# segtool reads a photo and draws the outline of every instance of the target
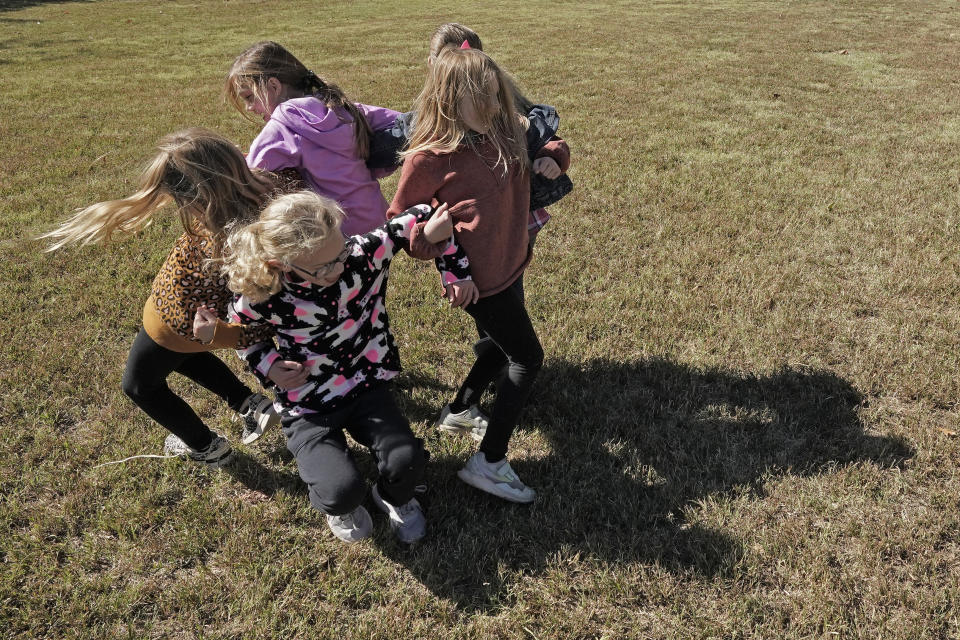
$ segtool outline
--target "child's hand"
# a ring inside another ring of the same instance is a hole
[[[445,286],[446,296],[452,307],[463,307],[476,302],[479,298],[479,292],[475,284],[472,280],[462,280]]]
[[[197,308],[193,322],[193,331],[194,337],[204,344],[209,344],[213,340],[218,319],[215,310],[202,304]]]
[[[280,390],[299,387],[306,383],[309,375],[309,370],[300,363],[293,361],[285,361],[277,360],[271,366],[267,373],[267,378],[271,380]]]
[[[563,173],[556,161],[549,157],[544,156],[534,160],[532,167],[533,171],[549,179],[556,179]]]
[[[425,224],[423,230],[424,235],[429,242],[435,244],[449,239],[453,231],[453,227],[449,212],[447,203],[443,203],[438,207],[433,215]]]

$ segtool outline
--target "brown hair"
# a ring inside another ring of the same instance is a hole
[[[458,23],[446,23],[439,26],[431,38],[430,43],[430,53],[429,58],[431,63],[435,61],[440,52],[448,48],[459,49],[465,40],[472,49],[483,50],[482,42],[478,34],[470,28]],[[512,77],[508,76],[504,84],[512,93],[516,110],[522,115],[528,114],[535,104],[520,91]]]
[[[191,128],[163,137],[158,146],[158,152],[141,175],[139,189],[130,197],[97,203],[81,209],[57,228],[41,237],[53,241],[48,250],[56,250],[68,244],[84,245],[109,240],[114,233],[133,234],[149,225],[153,214],[172,201],[177,207],[181,222],[186,232],[193,235],[206,234],[212,241],[211,254],[214,259],[220,258],[227,226],[236,221],[255,219],[275,187],[275,181],[264,172],[250,170],[238,148],[232,143],[214,132],[199,128]]]
[[[458,23],[446,23],[439,26],[431,38],[430,43],[430,55],[431,59],[435,59],[444,48],[451,47],[459,48],[465,40],[471,48],[483,51],[482,43],[478,34],[470,28]]]
[[[319,77],[280,44],[272,41],[262,41],[251,46],[236,58],[228,73],[225,84],[226,97],[231,104],[247,117],[245,106],[239,95],[244,89],[248,89],[266,106],[264,86],[270,77],[276,78],[281,84],[298,93],[315,97],[332,110],[344,109],[353,119],[355,141],[359,157],[366,159],[369,154],[369,142],[372,132],[366,119],[354,103],[350,101],[339,87]]]

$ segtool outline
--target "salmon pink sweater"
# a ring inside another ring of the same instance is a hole
[[[505,172],[502,164],[496,165],[497,154],[492,144],[481,139],[474,150],[464,145],[453,153],[420,152],[406,158],[403,165],[397,191],[387,212],[388,218],[398,215],[414,205],[424,203],[448,203],[454,223],[454,237],[468,255],[471,275],[481,298],[506,290],[521,274],[530,260],[528,225],[530,192],[529,171],[514,163]],[[548,143],[537,155],[552,157],[564,172],[569,167],[569,151],[565,142],[558,139]]]

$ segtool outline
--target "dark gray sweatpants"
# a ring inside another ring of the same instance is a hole
[[[330,413],[305,415],[293,418],[283,417],[282,422],[288,448],[295,457],[299,474],[308,486],[310,502],[315,508],[328,515],[341,515],[351,512],[363,502],[368,486],[353,460],[346,442],[345,432],[371,451],[379,472],[377,483],[381,497],[389,503],[398,506],[406,503],[413,497],[415,488],[421,481],[426,461],[426,456],[422,440],[416,437],[394,401],[391,384],[383,384],[358,397],[346,406]]]

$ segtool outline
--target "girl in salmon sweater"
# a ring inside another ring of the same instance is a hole
[[[466,252],[473,280],[455,280],[446,275],[446,292],[453,305],[462,307],[498,348],[481,351],[453,401],[442,410],[441,423],[454,414],[465,419],[480,415],[477,405],[484,389],[499,376],[495,401],[479,450],[458,473],[461,480],[481,490],[513,502],[530,503],[536,494],[518,478],[506,458],[510,438],[543,361],[543,352],[517,284],[531,257],[528,230],[531,170],[556,174],[567,169],[570,155],[563,140],[552,140],[540,150],[535,168],[531,167],[525,143],[526,118],[516,113],[509,78],[488,55],[472,48],[442,50],[430,68],[425,87],[415,102],[417,117],[409,142],[396,195],[387,213],[390,218],[418,203],[449,202],[456,241]]]

